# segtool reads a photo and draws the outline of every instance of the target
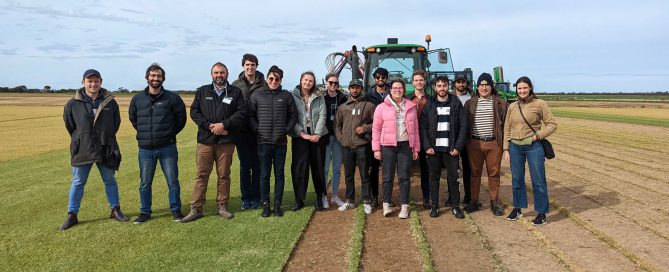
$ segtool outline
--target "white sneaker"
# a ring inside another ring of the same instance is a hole
[[[389,216],[392,212],[392,210],[390,206],[390,203],[384,202],[383,205],[383,216],[385,217]]]
[[[335,204],[336,206],[340,206],[344,204],[344,203],[338,196],[334,196],[331,198],[331,202]]]
[[[324,194],[322,198],[323,207],[324,209],[328,209],[329,207],[329,203],[326,196]]]
[[[355,207],[356,206],[352,203],[349,203],[347,202],[345,203],[338,208],[338,210],[343,212],[344,211],[351,209],[354,209]]]
[[[409,205],[407,204],[402,204],[401,206],[401,210],[399,214],[399,218],[404,219],[408,218],[409,216]]]
[[[365,214],[370,215],[372,212],[372,208],[371,204],[365,204],[363,205]]]

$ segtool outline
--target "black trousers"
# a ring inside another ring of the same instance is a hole
[[[411,164],[413,160],[412,156],[412,152],[407,140],[402,142],[398,142],[398,146],[381,146],[382,158],[382,163],[383,181],[382,185],[383,189],[383,198],[385,203],[391,203],[395,172],[397,169],[400,197],[400,204],[409,204]]]
[[[377,199],[379,194],[379,175],[380,161],[375,159],[372,154],[371,156],[370,154],[370,167],[369,171],[370,189],[371,198],[373,199]],[[371,153],[371,149],[370,147],[370,151]]]
[[[469,162],[469,158],[465,148],[464,149],[460,151],[460,156],[462,159],[462,172],[463,180],[464,196],[464,200],[471,200],[471,168]]]
[[[325,155],[324,142],[325,137],[315,143],[297,137],[292,139],[292,152],[291,173],[293,186],[295,197],[295,203],[304,203],[307,191],[309,178],[309,170],[311,170],[311,177],[317,197],[324,194],[324,159]]]
[[[430,195],[429,178],[429,167],[427,161],[427,156],[425,152],[426,151],[420,151],[419,154],[420,179],[421,183],[421,188],[423,199],[428,199]]]
[[[460,198],[458,178],[459,160],[459,156],[452,156],[446,152],[435,152],[435,155],[427,155],[427,159],[429,167],[430,179],[430,196],[433,206],[434,204],[437,208],[439,204],[439,192],[441,173],[444,165],[446,167],[447,173],[448,194],[454,206],[458,206],[460,203]]]
[[[358,169],[361,181],[361,187],[363,203],[369,204],[371,200],[370,195],[370,184],[368,172],[370,158],[372,157],[369,145],[363,145],[352,149],[342,146],[342,155],[345,172],[346,194],[347,202],[351,203],[355,203],[355,190],[354,177],[356,165]]]

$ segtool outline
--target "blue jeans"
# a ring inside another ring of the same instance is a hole
[[[72,167],[73,177],[72,183],[69,195],[68,212],[78,213],[84,192],[84,187],[86,184],[93,164],[89,164],[85,165]],[[98,169],[105,186],[105,191],[110,208],[120,207],[117,182],[115,178],[115,170],[108,168],[101,164],[96,163]]]
[[[544,161],[545,162],[543,147],[540,141],[536,141],[529,145],[518,145],[510,143],[509,153],[510,157],[512,177],[513,199],[514,208],[527,208],[527,197],[525,183],[525,162],[527,161],[530,172],[533,194],[534,192],[534,208],[537,213],[546,214],[549,210],[549,203],[547,190]]]
[[[152,184],[154,177],[157,162],[160,161],[160,165],[166,180],[169,192],[168,194],[170,209],[173,212],[180,211],[181,207],[180,191],[180,187],[178,179],[178,151],[175,143],[170,145],[153,149],[147,149],[139,148],[138,157],[140,173],[140,185],[139,189],[140,203],[140,213],[150,215],[152,204]]]
[[[269,203],[270,201],[269,195],[270,187],[270,183],[269,183],[272,167],[274,167],[274,174],[275,180],[274,193],[275,203],[281,204],[282,202],[285,180],[284,172],[286,155],[287,149],[287,145],[267,144],[258,144],[258,154],[260,161],[260,195],[262,203]]]
[[[327,194],[329,170],[330,166],[330,161],[332,161],[332,170],[333,174],[331,179],[332,187],[332,196],[334,197],[338,196],[342,162],[342,149],[341,144],[337,141],[336,137],[334,133],[329,136],[328,143],[325,147],[325,162],[324,167],[325,187],[325,194]]]
[[[240,167],[240,186],[242,205],[245,208],[258,207],[260,202],[260,185],[259,181],[260,177],[260,165],[258,155],[257,135],[248,133],[250,134],[239,135],[235,140]]]

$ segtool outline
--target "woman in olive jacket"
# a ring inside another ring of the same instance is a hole
[[[324,97],[317,92],[315,81],[315,76],[311,71],[303,72],[300,78],[300,84],[292,92],[298,114],[297,122],[291,133],[292,139],[292,153],[291,172],[295,197],[295,206],[292,211],[297,211],[304,207],[308,184],[310,167],[311,171],[312,181],[317,195],[316,202],[316,211],[323,211],[323,199],[325,191],[324,162],[325,153],[324,144],[325,138],[320,138],[328,133],[326,126],[326,110]]]
[[[514,208],[507,219],[511,221],[515,221],[522,216],[521,208],[527,208],[527,197],[525,183],[525,162],[527,162],[530,172],[534,198],[534,208],[537,213],[536,217],[533,221],[533,225],[543,225],[547,223],[545,214],[549,211],[549,205],[545,172],[545,156],[541,140],[552,134],[557,128],[557,123],[545,101],[539,99],[534,95],[532,81],[527,77],[520,77],[516,83],[516,92],[518,96],[518,101],[509,105],[504,126],[503,157],[506,162],[511,164],[513,196],[513,204]]]

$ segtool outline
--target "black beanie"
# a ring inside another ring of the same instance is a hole
[[[477,86],[478,86],[485,82],[485,84],[487,84],[491,86],[494,86],[494,83],[490,74],[486,73],[482,73],[478,78],[477,82]]]

